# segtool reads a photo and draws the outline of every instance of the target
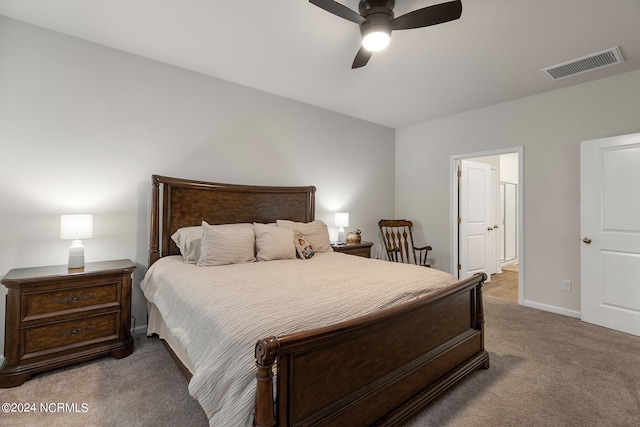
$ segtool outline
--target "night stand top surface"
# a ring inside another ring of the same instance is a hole
[[[347,248],[360,247],[364,247],[373,246],[373,242],[366,241],[362,241],[359,243],[352,243],[340,244],[332,243],[331,246],[335,248],[342,248],[349,247]]]
[[[61,265],[13,269],[8,272],[0,282],[7,286],[20,284],[21,282],[37,280],[43,281],[50,280],[54,280],[65,277],[83,275],[87,276],[107,273],[111,271],[118,272],[133,272],[136,268],[135,264],[129,259],[123,259],[119,260],[115,260],[85,263],[85,268],[69,269],[67,265]]]

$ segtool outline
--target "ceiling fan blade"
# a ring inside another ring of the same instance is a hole
[[[361,15],[345,6],[333,0],[308,0],[313,4],[335,15],[358,24],[362,24],[366,21]]]
[[[397,17],[391,21],[391,26],[392,30],[398,30],[418,28],[434,25],[455,20],[460,18],[462,11],[462,2],[458,0],[426,7]]]
[[[368,62],[372,55],[372,52],[368,50],[363,47],[361,47],[356,55],[356,56],[352,65],[352,69],[359,68],[365,66]]]

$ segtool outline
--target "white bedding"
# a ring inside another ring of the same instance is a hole
[[[402,303],[433,292],[456,282],[454,277],[438,270],[412,265],[392,263],[333,252],[317,253],[308,260],[284,260],[206,267],[184,263],[181,256],[165,257],[154,263],[140,285],[147,299],[157,306],[171,332],[180,342],[193,365],[193,376],[189,384],[189,391],[199,402],[209,418],[211,426],[252,426],[255,394],[255,373],[254,346],[258,339],[334,324]]]

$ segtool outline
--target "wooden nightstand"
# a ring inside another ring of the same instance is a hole
[[[129,259],[102,262],[86,263],[84,269],[68,269],[66,265],[18,269],[10,270],[0,282],[8,288],[6,304],[4,363],[0,369],[0,388],[6,388],[20,385],[30,378],[32,374],[107,355],[122,358],[133,353],[133,341],[130,331],[131,293],[132,273],[136,267]]]
[[[358,244],[350,244],[340,245],[332,244],[331,246],[336,252],[340,252],[363,257],[370,258],[371,256],[371,248],[374,244],[371,242],[363,241]]]

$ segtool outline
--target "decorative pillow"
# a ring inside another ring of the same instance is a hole
[[[255,240],[257,256],[256,257],[258,261],[264,261],[284,259],[296,259],[296,249],[294,245],[293,234],[293,230],[285,227],[276,227],[275,224],[269,225],[268,224],[254,223]]]
[[[306,239],[312,245],[314,252],[320,253],[323,252],[331,252],[330,239],[327,226],[324,222],[318,220],[308,223],[296,222],[285,220],[277,220],[277,227],[287,227],[293,229],[294,235],[302,234]]]
[[[301,259],[308,259],[314,256],[314,252],[313,247],[307,240],[304,235],[298,234],[294,241],[296,250]]]
[[[184,227],[177,230],[171,237],[179,249],[185,263],[190,263],[195,264],[199,260],[201,250],[202,226],[193,226],[191,227]]]
[[[202,232],[201,253],[197,263],[198,266],[212,266],[232,264],[251,262],[255,261],[254,251],[255,239],[254,229],[252,224],[234,224],[210,225],[204,221],[202,223]]]

